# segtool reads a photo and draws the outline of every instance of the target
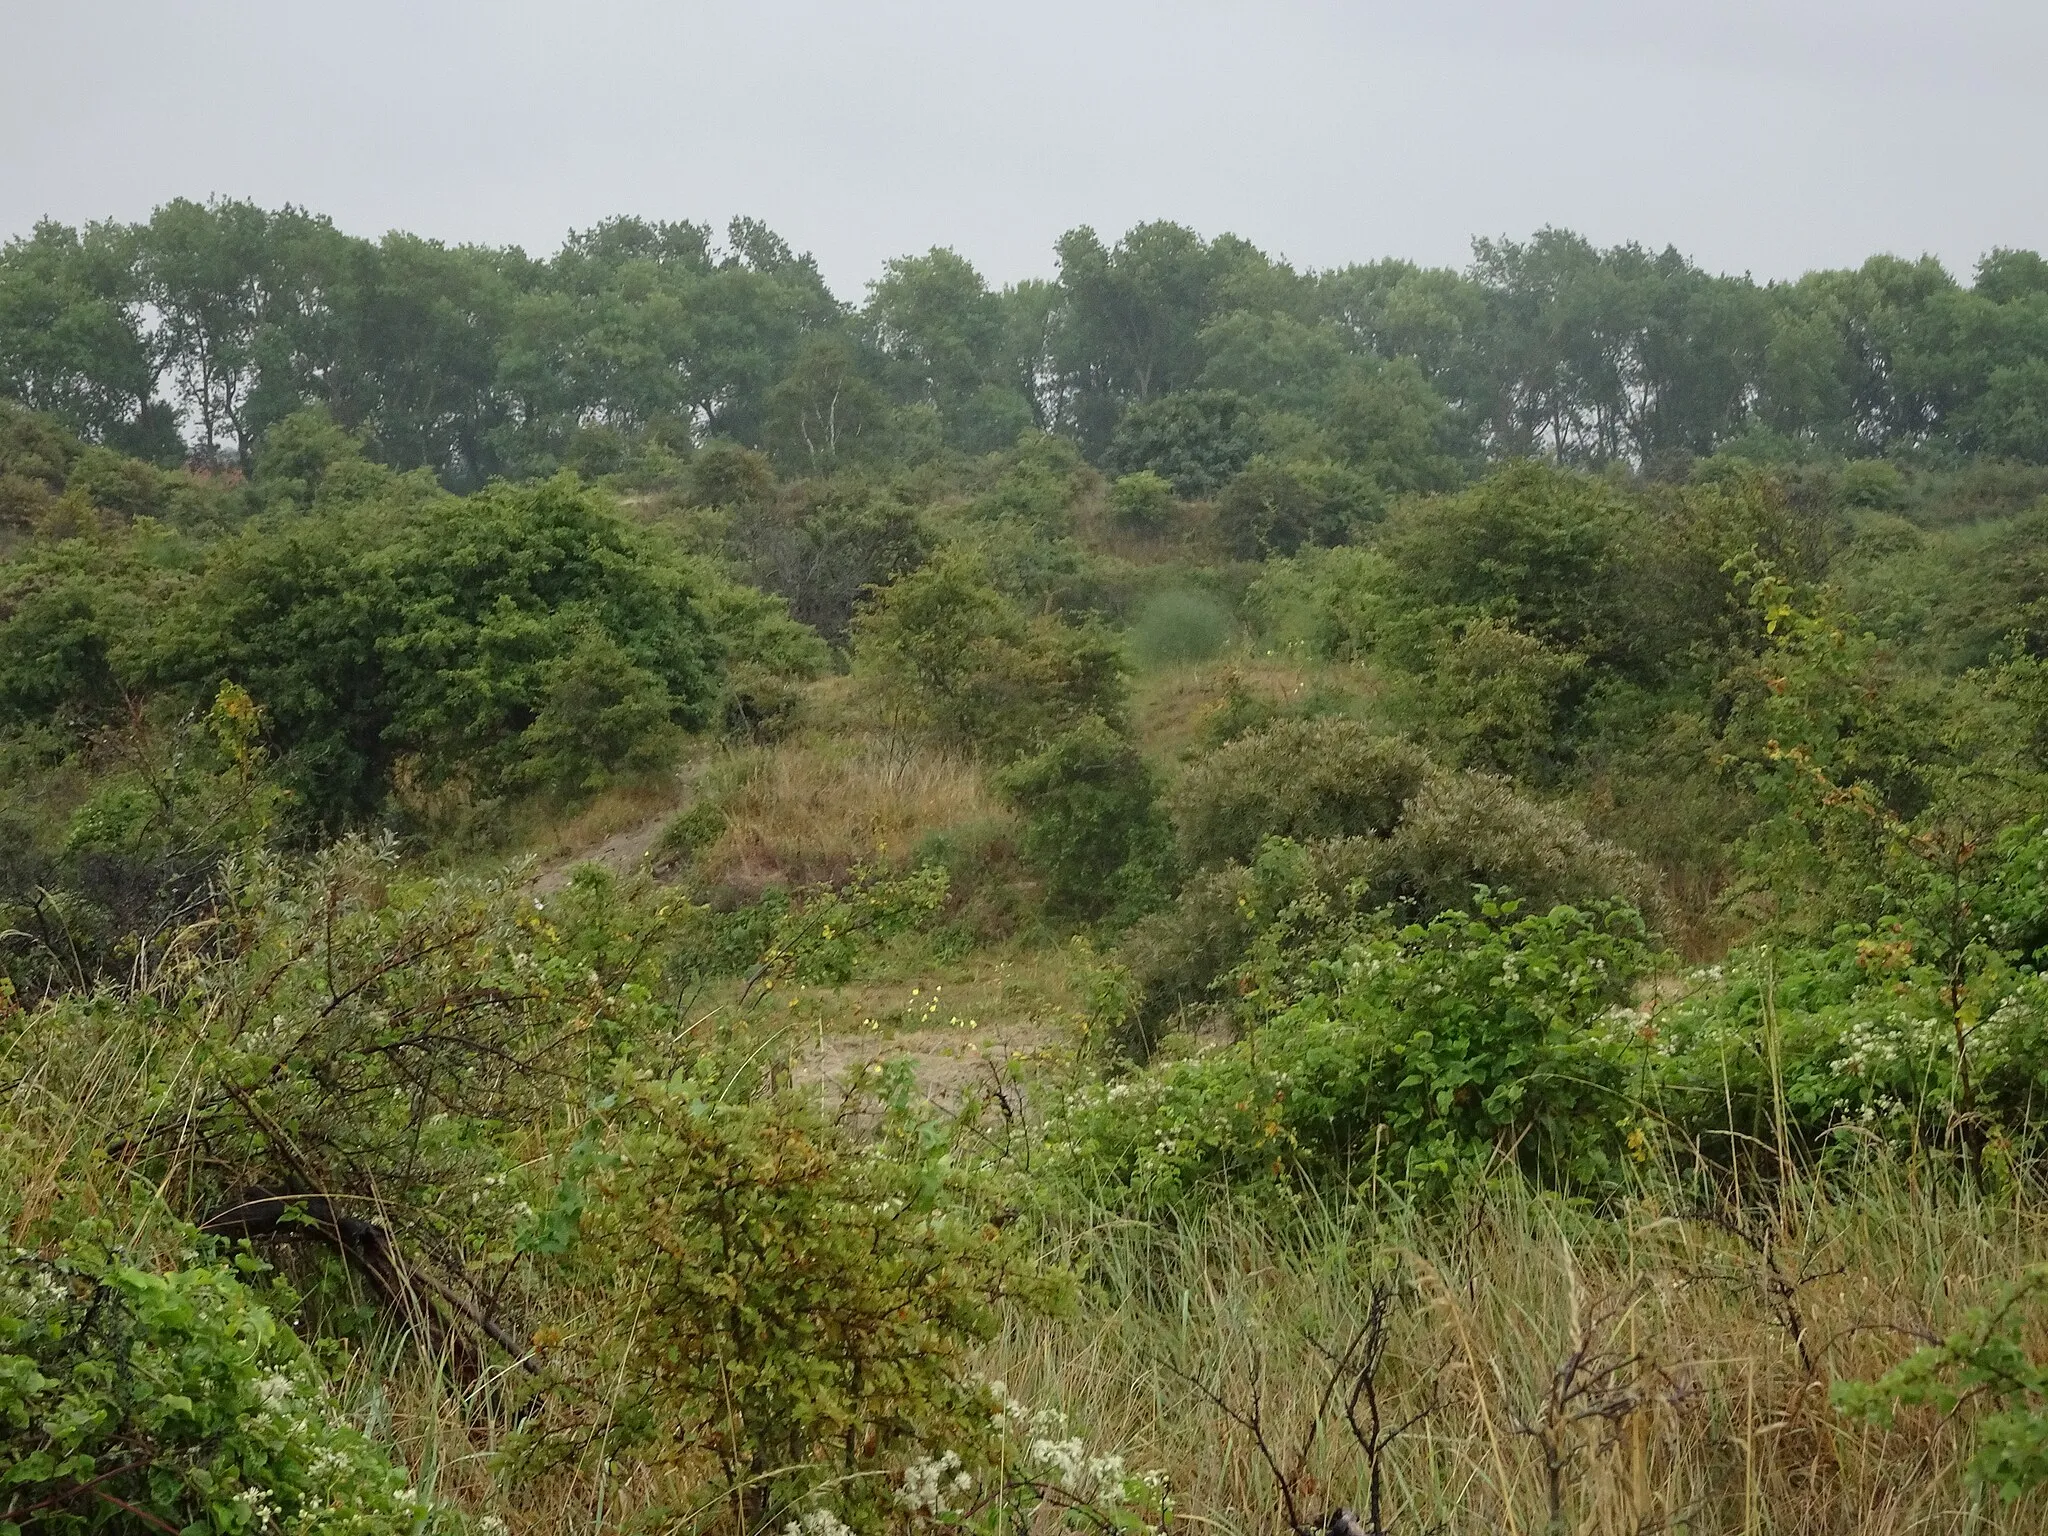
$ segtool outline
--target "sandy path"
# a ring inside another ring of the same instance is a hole
[[[907,1057],[927,1103],[946,1112],[956,1111],[971,1092],[1005,1094],[1014,1105],[1021,1101],[1014,1070],[1031,1058],[1065,1043],[1060,1031],[1038,1021],[975,1027],[946,1027],[888,1035],[860,1033],[831,1034],[797,1054],[792,1063],[793,1081],[827,1088],[847,1086],[870,1067]]]

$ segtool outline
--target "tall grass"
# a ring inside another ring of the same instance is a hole
[[[1151,667],[1200,662],[1215,658],[1231,640],[1235,624],[1228,606],[1211,594],[1185,589],[1171,589],[1152,596],[1133,618],[1130,637],[1131,649],[1139,661]]]
[[[987,1370],[1030,1398],[1058,1405],[1173,1481],[1180,1509],[1195,1525],[1250,1533],[1282,1530],[1283,1493],[1259,1441],[1292,1479],[1299,1509],[1319,1515],[1368,1502],[1367,1460],[1342,1419],[1350,1375],[1327,1402],[1335,1354],[1360,1333],[1379,1282],[1394,1296],[1375,1390],[1387,1425],[1422,1415],[1383,1455],[1386,1515],[1393,1531],[1794,1533],[2027,1532],[2048,1528],[2048,1497],[2003,1505],[1966,1487],[1969,1423],[1915,1411],[1887,1431],[1843,1420],[1828,1403],[1831,1380],[1875,1375],[2048,1253],[2048,1210],[2035,1190],[1989,1197],[1948,1176],[1879,1163],[1847,1183],[1802,1179],[1749,1211],[1689,1211],[1672,1186],[1602,1215],[1507,1181],[1434,1218],[1358,1205],[1305,1208],[1286,1218],[1222,1206],[1183,1223],[1105,1220],[1074,1231],[1063,1254],[1088,1280],[1078,1317],[1015,1322],[987,1356]],[[2031,1346],[2048,1344],[2048,1319],[2035,1319]]]
[[[1654,1168],[1631,1199],[1597,1210],[1503,1177],[1449,1209],[1424,1212],[1362,1198],[1254,1210],[1224,1202],[1174,1220],[1136,1220],[1103,1210],[1067,1211],[1048,1225],[1046,1256],[1081,1275],[1081,1301],[1068,1316],[1014,1316],[978,1363],[1026,1402],[1064,1409],[1090,1441],[1171,1476],[1183,1529],[1277,1535],[1286,1525],[1278,1466],[1302,1516],[1367,1503],[1368,1462],[1342,1419],[1352,1379],[1330,1366],[1387,1295],[1385,1352],[1372,1384],[1386,1425],[1416,1419],[1380,1458],[1389,1528],[1400,1532],[1772,1533],[2015,1536],[2048,1528],[2048,1495],[2004,1504],[1967,1486],[1973,1415],[1910,1410],[1887,1430],[1842,1419],[1828,1402],[1831,1381],[1874,1376],[2048,1254],[2048,1192],[2027,1181],[1992,1190],[1938,1164],[1872,1158],[1860,1168],[1733,1190]],[[392,1444],[427,1489],[533,1536],[624,1530],[653,1507],[691,1507],[694,1492],[641,1474],[600,1487],[589,1470],[518,1483],[495,1460],[514,1428],[517,1394],[460,1372],[396,1334],[361,1339],[341,1359],[336,1388],[357,1419]],[[114,1030],[100,1047],[61,1055],[20,1048],[4,1059],[8,1114],[0,1118],[0,1237],[19,1243],[62,1201],[154,1243],[170,1242],[161,1199],[106,1131],[144,1113],[144,1081],[176,1067]],[[536,1325],[574,1329],[589,1297],[537,1297]],[[2026,1344],[2048,1351],[2048,1317],[2029,1318]]]
[[[751,894],[771,884],[838,880],[864,859],[905,855],[929,833],[1008,817],[974,763],[922,744],[875,736],[851,740],[785,744],[773,752],[738,753],[720,771],[734,786],[722,799],[724,830],[700,858],[700,868],[709,881]]]

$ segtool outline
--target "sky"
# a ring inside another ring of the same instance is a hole
[[[170,197],[238,197],[323,211],[345,230],[555,249],[564,233],[617,213],[712,222],[750,213],[816,256],[837,293],[854,300],[890,257],[947,244],[999,282],[1051,274],[1058,233],[1085,222],[1109,237],[1148,218],[1236,233],[1305,267],[1392,256],[1462,266],[1474,235],[1522,237],[1551,224],[1609,243],[1673,244],[1709,268],[1777,279],[1882,253],[1937,255],[1963,276],[1993,246],[2048,246],[2048,5],[2041,0],[1285,0],[872,0],[0,0],[0,236],[24,234],[38,218],[138,220]]]

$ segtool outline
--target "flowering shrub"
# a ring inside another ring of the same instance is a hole
[[[969,1454],[954,1449],[915,1458],[904,1469],[894,1495],[894,1514],[916,1529],[947,1528],[980,1536],[999,1536],[1042,1529],[1049,1520],[1073,1529],[1132,1536],[1161,1536],[1172,1523],[1173,1505],[1163,1473],[1131,1471],[1121,1455],[1093,1451],[1059,1409],[1033,1408],[1012,1397],[1002,1381],[990,1381],[983,1389],[989,1414],[985,1426],[968,1440]],[[847,1528],[828,1512],[813,1511],[790,1525],[784,1536],[843,1536]]]
[[[1559,908],[1524,917],[1515,902],[1484,898],[1473,915],[1453,912],[1424,925],[1360,924],[1332,956],[1240,972],[1242,984],[1281,1003],[1275,1014],[1232,1045],[1078,1093],[1055,1118],[1050,1145],[1068,1171],[1167,1199],[1213,1180],[1339,1181],[1381,1175],[1416,1188],[1437,1187],[1461,1169],[1499,1153],[1565,1183],[1597,1180],[1610,1172],[1631,1125],[1624,1089],[1632,1037],[1615,1015],[1651,959],[1638,914],[1622,905]]]
[[[1965,1121],[1981,1136],[2027,1137],[2038,1128],[2048,1087],[2048,976],[2000,964],[1986,964],[1957,1004],[1943,974],[1919,962],[1908,939],[1896,936],[1846,941],[1826,951],[1781,951],[1760,947],[1737,952],[1728,962],[1691,973],[1689,994],[1645,1020],[1659,1109],[1688,1132],[1728,1130],[1773,1145],[1781,1134],[1804,1146],[1869,1134],[1898,1145],[1937,1142]]]
[[[55,1261],[16,1251],[0,1259],[0,1534],[149,1528],[182,1536],[390,1536],[435,1530],[443,1518],[376,1447],[342,1421],[322,1390],[309,1353],[226,1267],[200,1263],[156,1273],[77,1244]]]

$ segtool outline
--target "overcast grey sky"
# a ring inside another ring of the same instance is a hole
[[[2048,0],[1266,0],[1258,5],[1205,0],[839,0],[327,0],[0,0],[0,234],[24,233],[37,217],[137,219],[168,197],[220,194],[323,210],[346,229],[554,248],[564,231],[616,212],[714,221],[753,212],[818,257],[837,291],[853,299],[889,256],[947,243],[1001,281],[1050,272],[1056,234],[1083,221],[1110,235],[1149,217],[1237,232],[1301,264],[1322,266],[1386,255],[1462,264],[1470,237],[1566,224],[1601,242],[1673,243],[1710,267],[1776,278],[1885,251],[1937,254],[1962,274],[1992,245],[2048,246]]]

